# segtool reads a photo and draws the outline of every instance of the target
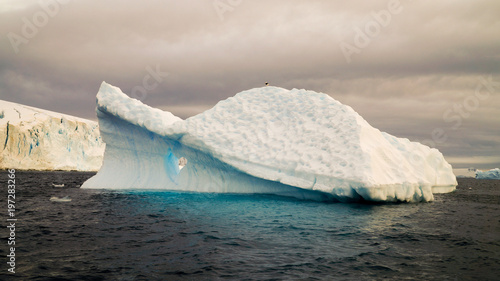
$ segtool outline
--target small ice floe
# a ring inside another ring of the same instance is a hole
[[[66,186],[63,184],[58,184],[52,183],[52,186],[55,187],[60,188]]]
[[[53,196],[53,197],[50,198],[50,201],[53,202],[70,202],[73,200],[67,196],[61,198]]]

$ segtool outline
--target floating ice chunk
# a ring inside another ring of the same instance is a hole
[[[213,108],[193,117],[183,120],[167,112],[152,108],[126,96],[120,89],[103,82],[97,97],[97,110],[101,134],[106,146],[103,166],[97,175],[87,181],[81,188],[134,188],[183,190],[207,192],[268,193],[320,200],[354,201],[358,200],[381,201],[428,201],[433,199],[433,192],[453,191],[457,183],[451,167],[438,150],[384,133],[372,127],[350,107],[342,104],[325,94],[296,89],[290,90],[270,86],[248,90],[220,102]],[[187,164],[179,171],[178,162],[181,157],[187,158]]]
[[[495,168],[488,171],[484,171],[478,170],[476,172],[476,179],[500,179],[500,170],[499,168]]]
[[[53,202],[70,202],[73,200],[67,196],[61,198],[54,196],[50,198],[50,201]]]

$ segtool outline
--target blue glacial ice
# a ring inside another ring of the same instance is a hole
[[[97,112],[101,136],[106,145],[103,165],[96,175],[83,184],[82,188],[130,189],[159,189],[204,192],[245,193],[262,193],[289,196],[304,199],[342,201],[416,202],[433,200],[433,193],[453,192],[457,183],[451,167],[439,151],[409,140],[395,137],[372,127],[350,107],[342,104],[325,94],[303,90],[266,87],[247,90],[220,102],[212,108],[202,113],[184,120],[168,112],[153,108],[127,96],[118,88],[103,82],[97,96]],[[187,158],[187,164],[181,169],[178,162],[181,157]]]
[[[500,169],[498,168],[494,168],[496,169],[493,169],[486,171],[477,170],[476,173],[476,179],[499,179],[500,181]]]

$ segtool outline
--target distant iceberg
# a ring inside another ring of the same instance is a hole
[[[476,172],[476,179],[500,179],[500,170],[499,168],[495,168],[488,171],[484,171],[478,170]]]
[[[101,135],[106,145],[103,165],[99,172],[85,183],[82,188],[133,189],[162,189],[205,192],[250,193],[262,193],[282,195],[305,199],[335,201],[347,201],[416,202],[433,200],[433,193],[453,191],[457,183],[451,167],[438,150],[384,133],[372,127],[350,107],[342,104],[325,94],[303,90],[266,87],[247,90],[220,102],[213,108],[190,118],[183,120],[170,113],[153,108],[127,96],[118,88],[103,82],[97,96],[97,113]],[[188,163],[179,170],[179,160],[183,156]]]
[[[96,171],[101,167],[104,153],[104,144],[100,137],[97,122],[19,104],[0,100],[0,169],[47,170],[63,170]]]

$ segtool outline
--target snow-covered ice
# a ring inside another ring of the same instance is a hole
[[[97,96],[97,112],[101,134],[106,146],[103,165],[97,175],[85,182],[82,188],[145,189],[163,189],[208,192],[254,193],[267,193],[319,200],[354,201],[358,200],[381,201],[429,201],[433,199],[433,193],[453,191],[457,183],[451,167],[439,151],[409,140],[395,137],[372,127],[350,107],[342,104],[325,94],[303,90],[266,87],[247,90],[220,102],[213,108],[190,118],[183,120],[170,113],[153,108],[127,96],[118,88],[103,82]],[[187,158],[187,164],[179,170],[179,157]]]
[[[476,172],[476,179],[500,179],[500,170],[499,168],[495,168],[488,171],[484,171],[478,170]]]
[[[97,122],[10,102],[0,100],[0,169],[49,170],[64,170],[97,171],[101,167],[104,150],[104,144],[100,137]]]

